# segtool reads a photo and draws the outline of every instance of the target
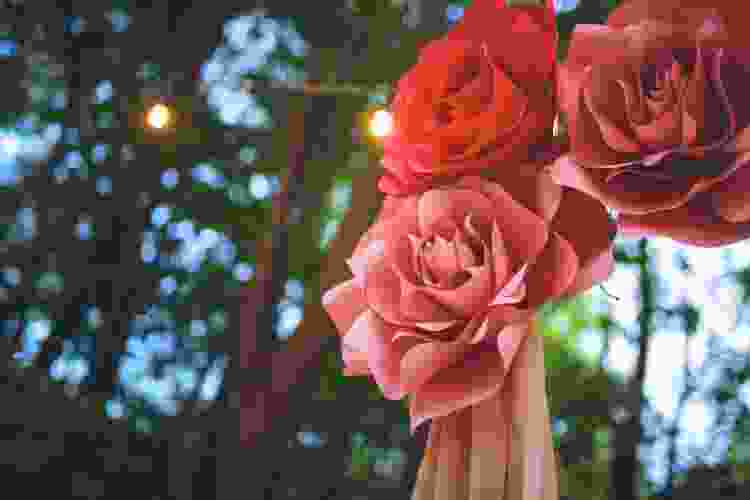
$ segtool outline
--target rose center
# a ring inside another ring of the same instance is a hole
[[[642,87],[646,96],[653,99],[657,99],[663,96],[664,91],[667,87],[671,78],[671,68],[676,61],[671,51],[662,51],[651,63],[646,65],[640,74],[641,82]]]
[[[439,235],[434,235],[423,240],[413,239],[415,269],[420,279],[425,285],[445,289],[459,287],[471,277],[469,269],[480,264],[482,259],[470,243],[469,238],[459,230],[450,241]]]

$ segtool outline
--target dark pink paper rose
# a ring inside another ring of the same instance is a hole
[[[395,126],[394,133],[385,139],[383,165],[386,171],[379,183],[379,189],[387,194],[400,195],[418,192],[434,185],[436,180],[452,179],[490,167],[503,168],[499,163],[526,159],[532,147],[550,136],[556,109],[553,86],[557,38],[552,0],[540,1],[537,6],[507,7],[503,0],[474,0],[459,24],[444,37],[430,43],[421,51],[418,62],[399,81],[391,108]]]
[[[719,246],[750,237],[750,102],[746,95],[750,82],[750,46],[738,44],[748,34],[728,30],[732,3],[664,0],[657,2],[633,1],[614,11],[607,26],[579,25],[573,34],[566,59],[559,69],[558,93],[561,110],[566,114],[571,153],[561,157],[550,170],[560,183],[586,192],[620,213],[619,222],[622,233],[662,235],[698,246]]]
[[[326,292],[323,305],[341,333],[347,375],[371,374],[387,398],[398,399],[410,394],[412,426],[474,404],[498,392],[521,341],[529,332],[528,321],[540,304],[581,291],[606,278],[612,270],[611,223],[603,206],[585,194],[555,185],[550,176],[539,175],[505,186],[477,177],[462,177],[455,184],[404,197],[387,197],[376,222],[360,240],[349,262],[354,277]]]

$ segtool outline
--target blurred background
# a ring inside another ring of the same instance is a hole
[[[385,401],[367,378],[343,378],[336,332],[320,306],[321,291],[348,277],[344,262],[377,210],[378,141],[369,119],[388,102],[390,85],[415,61],[420,44],[445,32],[469,3],[443,0],[147,0],[5,0],[0,3],[0,371],[0,475],[4,488],[30,498],[253,499],[408,499],[426,436],[410,437],[404,402]],[[565,499],[750,498],[750,244],[741,243],[722,249],[693,249],[660,239],[617,241],[617,269],[604,287],[542,310],[550,404],[561,471],[561,493]],[[558,0],[562,55],[574,23],[601,23],[616,0]]]

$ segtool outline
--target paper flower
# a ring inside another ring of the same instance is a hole
[[[528,158],[531,147],[550,135],[555,112],[553,79],[557,41],[554,14],[550,0],[540,6],[505,7],[503,0],[475,0],[458,25],[443,38],[433,41],[422,50],[417,63],[400,79],[391,109],[395,124],[394,133],[385,139],[383,165],[386,171],[379,183],[380,190],[390,195],[403,195],[425,190],[438,182],[488,168],[503,169],[502,163]]]
[[[745,94],[750,83],[750,51],[745,27],[729,20],[732,12],[737,16],[736,2],[707,2],[667,0],[656,2],[632,1],[613,11],[606,25],[578,25],[573,34],[566,59],[559,69],[558,94],[562,111],[566,113],[571,152],[561,157],[551,170],[561,184],[584,191],[620,213],[620,228],[624,234],[664,235],[682,242],[702,246],[723,245],[750,237],[750,102]]]
[[[427,419],[441,417],[484,400],[499,391],[516,352],[529,330],[527,323],[539,305],[563,295],[584,290],[607,277],[612,268],[609,216],[601,204],[581,193],[556,186],[549,177],[540,175],[506,188],[479,177],[462,177],[453,185],[431,189],[422,194],[387,198],[376,222],[361,239],[349,261],[354,278],[326,292],[323,305],[343,336],[343,355],[348,375],[371,374],[387,398],[399,399],[409,394],[412,428]]]

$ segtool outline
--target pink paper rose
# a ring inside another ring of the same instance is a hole
[[[562,111],[566,113],[570,138],[570,153],[559,159],[551,170],[560,183],[586,192],[621,213],[619,221],[622,233],[662,235],[701,247],[723,245],[750,237],[750,105],[745,93],[750,81],[750,47],[740,45],[740,39],[747,39],[746,29],[729,31],[729,19],[738,14],[737,2],[661,0],[628,2],[613,12],[607,26],[579,25],[573,34],[565,62],[560,66],[558,94]]]
[[[387,197],[376,222],[360,240],[349,262],[354,278],[327,291],[323,305],[343,336],[342,349],[347,375],[371,374],[387,398],[398,399],[410,394],[410,410],[413,428],[426,419],[442,416],[491,396],[499,390],[519,345],[529,330],[526,323],[539,305],[556,298],[582,291],[607,277],[612,268],[611,223],[603,206],[585,194],[555,185],[550,177],[541,175],[505,186],[477,177],[463,177],[455,184],[404,197]]]
[[[552,0],[539,1],[537,6],[506,7],[504,0],[474,0],[459,23],[445,37],[431,42],[421,51],[418,62],[401,78],[391,107],[395,124],[394,134],[384,140],[383,165],[386,171],[379,183],[379,189],[389,195],[399,195],[413,193],[429,188],[438,180],[449,180],[490,167],[498,168],[498,163],[527,159],[530,148],[550,137],[556,108],[551,82],[554,78],[557,38]]]

